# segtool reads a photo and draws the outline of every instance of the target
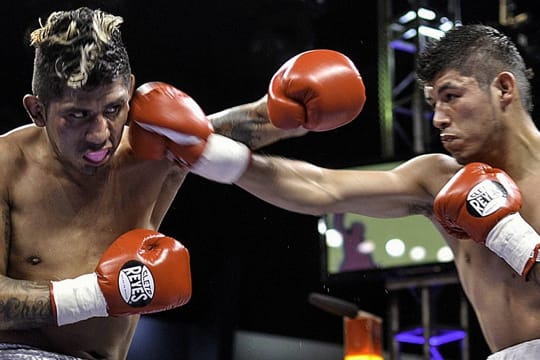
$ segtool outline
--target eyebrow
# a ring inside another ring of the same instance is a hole
[[[448,89],[457,89],[458,87],[456,84],[451,81],[445,81],[441,86],[437,87],[436,91],[437,95],[443,92]],[[425,100],[429,105],[434,106],[433,102],[433,98],[430,96],[426,96],[425,94]],[[430,89],[431,87],[430,95],[434,90],[435,89],[433,86],[429,86]]]
[[[438,86],[437,92],[438,94],[448,89],[453,88],[457,88],[458,86],[454,84],[450,81],[448,81],[444,83],[439,87]]]

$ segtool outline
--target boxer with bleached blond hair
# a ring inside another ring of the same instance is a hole
[[[191,97],[173,86],[159,81],[136,86],[120,30],[123,19],[99,10],[81,9],[54,12],[32,33],[30,41],[35,50],[32,90],[22,101],[33,123],[0,136],[0,285],[0,358],[19,359],[125,359],[141,314],[167,310],[184,305],[191,297],[190,259],[188,251],[178,240],[160,233],[159,227],[185,178],[191,172],[223,182],[235,181],[249,165],[252,150],[284,138],[302,135],[309,130],[326,130],[353,120],[361,110],[365,97],[362,79],[351,61],[340,53],[324,50],[302,54],[286,64],[271,82],[272,91],[258,100],[207,116]],[[269,122],[268,110],[274,118],[285,130]],[[302,121],[305,126],[297,128],[297,121]]]

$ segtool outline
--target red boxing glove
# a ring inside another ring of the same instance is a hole
[[[82,275],[77,278],[51,282],[51,300],[58,325],[69,324],[93,317],[113,316],[159,312],[184,305],[189,301],[192,291],[188,250],[178,241],[152,230],[137,229],[125,233],[112,243],[102,256],[94,273]]]
[[[279,69],[270,82],[267,103],[270,120],[277,128],[290,129],[301,126],[312,131],[327,131],[344,125],[355,119],[361,111],[365,102],[365,88],[361,76],[351,60],[341,53],[330,50],[312,50],[300,54],[290,59]]]
[[[129,141],[136,156],[143,159],[154,159],[159,160],[167,158],[174,160],[180,165],[188,168],[191,172],[215,181],[229,183],[236,181],[246,169],[251,158],[251,151],[243,144],[226,137],[214,133],[213,128],[202,110],[194,100],[186,94],[170,85],[159,82],[151,82],[142,85],[137,89],[131,101],[129,116]]]
[[[490,230],[503,218],[520,210],[522,201],[521,193],[511,178],[501,170],[482,163],[470,163],[458,172],[443,188],[436,197],[434,203],[435,217],[448,233],[459,238],[469,237],[480,243],[484,243]]]
[[[521,208],[522,200],[519,189],[512,179],[503,171],[482,163],[470,163],[456,173],[448,183],[443,187],[434,200],[434,211],[436,219],[448,233],[458,238],[471,238],[475,241],[484,245],[501,257],[517,272],[525,277],[537,260],[540,243],[540,237],[532,227],[522,218],[518,212]]]
[[[130,105],[129,119],[130,125],[135,123],[134,128],[144,128],[149,133],[135,132],[130,131],[130,142],[140,157],[148,159],[162,159],[167,157],[167,152],[176,145],[179,156],[178,160],[189,166],[196,162],[204,150],[205,142],[209,135],[213,133],[213,129],[202,110],[194,100],[183,92],[169,85],[158,82],[152,82],[141,85],[133,95]]]

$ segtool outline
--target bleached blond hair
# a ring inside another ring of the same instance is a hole
[[[105,81],[110,81],[119,76],[130,75],[129,61],[126,50],[121,39],[120,26],[123,22],[122,17],[109,14],[99,10],[94,10],[84,7],[71,11],[59,11],[51,13],[44,24],[40,19],[40,27],[32,32],[30,36],[30,44],[36,48],[36,55],[34,67],[33,91],[39,96],[47,92],[52,92],[51,96],[57,96],[63,85],[73,89],[77,89],[87,86],[95,86]],[[44,83],[45,80],[58,83],[51,87]]]

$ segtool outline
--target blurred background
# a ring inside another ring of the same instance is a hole
[[[170,83],[191,95],[208,114],[239,104],[253,101],[264,95],[271,76],[289,58],[302,51],[317,48],[334,49],[349,56],[361,73],[366,86],[367,102],[359,118],[344,127],[325,133],[313,133],[266,147],[261,152],[306,160],[322,166],[339,168],[402,160],[420,153],[442,151],[421,106],[416,102],[414,86],[407,74],[412,70],[414,51],[407,44],[421,46],[414,34],[404,35],[407,22],[398,20],[401,15],[421,7],[437,11],[438,25],[443,24],[442,16],[454,22],[490,24],[503,30],[517,41],[529,66],[539,71],[540,59],[538,14],[532,7],[533,0],[469,1],[310,0],[242,0],[64,1],[21,0],[4,3],[0,16],[3,68],[0,74],[4,88],[0,111],[2,132],[30,122],[22,106],[22,96],[30,91],[33,54],[28,35],[50,12],[86,6],[105,10],[124,17],[123,34],[138,84],[158,80]],[[342,319],[312,306],[307,301],[309,293],[317,292],[344,299],[382,317],[387,331],[390,304],[396,298],[383,277],[372,278],[373,271],[357,274],[356,280],[330,281],[325,273],[325,245],[318,229],[319,219],[282,210],[267,204],[233,186],[219,185],[190,174],[160,229],[185,243],[191,252],[194,290],[192,301],[182,308],[142,318],[129,359],[242,359],[270,359],[263,345],[272,348],[276,359],[330,359],[341,349],[343,326]],[[435,286],[436,298],[431,310],[439,322],[459,324],[461,291],[458,284]],[[414,326],[421,322],[421,295],[412,282],[396,295],[401,307],[401,327]],[[474,316],[468,312],[470,359],[484,358],[488,353]],[[459,350],[448,348],[446,358],[460,358]],[[408,352],[421,354],[421,347],[411,346]],[[389,347],[389,337],[385,337],[385,348]],[[389,116],[387,110],[396,110]]]

